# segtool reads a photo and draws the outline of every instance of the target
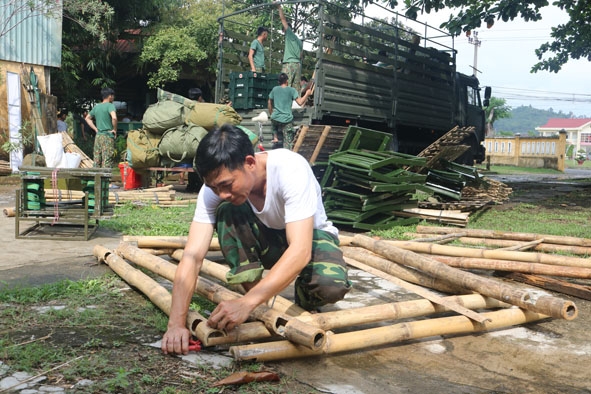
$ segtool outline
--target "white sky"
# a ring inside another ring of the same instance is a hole
[[[515,107],[523,105],[541,109],[552,109],[557,112],[560,110],[567,114],[571,112],[576,116],[584,115],[591,118],[591,62],[584,60],[570,60],[557,74],[545,71],[530,73],[531,67],[538,61],[535,51],[540,45],[551,40],[550,34],[551,28],[567,21],[569,16],[557,7],[547,6],[542,9],[542,20],[535,22],[525,22],[521,19],[505,22],[497,20],[492,28],[488,29],[484,26],[478,30],[478,39],[482,42],[477,51],[477,62],[478,76],[481,86],[491,86],[493,96],[506,99],[508,106]],[[457,71],[467,74],[473,74],[474,52],[475,45],[470,44],[465,34],[455,38],[455,48],[457,52]],[[419,15],[417,19],[432,26],[437,27],[449,18],[449,11]],[[370,15],[376,14],[368,9]]]

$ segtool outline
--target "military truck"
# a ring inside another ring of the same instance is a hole
[[[417,154],[455,126],[474,126],[474,131],[462,143],[471,147],[458,161],[470,164],[484,160],[485,150],[482,144],[485,132],[484,106],[488,105],[491,88],[486,88],[484,104],[481,100],[479,82],[476,77],[462,74],[456,71],[456,51],[453,45],[453,37],[443,31],[419,22],[407,20],[404,16],[384,8],[380,8],[380,18],[348,12],[333,4],[321,1],[313,3],[317,14],[303,22],[292,17],[292,22],[299,23],[294,30],[300,37],[305,36],[302,73],[315,81],[313,99],[302,110],[294,110],[295,124],[356,125],[362,127],[392,133],[394,150],[406,153]],[[250,43],[255,37],[244,33],[244,26],[233,19],[264,12],[269,16],[275,7],[260,5],[219,17],[221,35],[216,92],[216,101],[225,96],[237,100],[236,75],[250,75],[247,56]],[[262,83],[260,77],[275,78],[280,71],[283,48],[283,32],[270,25],[271,32],[266,45],[266,75],[257,75],[243,92],[254,95],[245,108],[242,100],[237,107],[244,119],[243,125],[256,128],[256,123],[249,120],[266,108],[266,96],[272,85]],[[271,129],[267,123],[265,134]]]

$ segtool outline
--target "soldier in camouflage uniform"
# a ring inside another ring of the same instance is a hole
[[[115,141],[117,130],[117,118],[115,105],[113,104],[115,93],[113,89],[109,88],[104,88],[101,90],[102,102],[94,106],[91,111],[87,114],[85,119],[91,129],[96,132],[93,154],[94,166],[100,168],[113,168],[115,160]]]
[[[247,135],[235,126],[225,125],[211,132],[200,142],[196,155],[195,166],[205,183],[199,194],[196,209],[183,255],[175,274],[169,323],[162,341],[162,350],[166,353],[187,353],[190,333],[185,324],[188,308],[198,275],[215,229],[225,258],[230,267],[227,278],[230,283],[241,284],[247,292],[244,296],[234,300],[221,302],[211,314],[207,324],[215,329],[230,330],[244,322],[258,305],[267,303],[295,280],[295,301],[301,306],[309,310],[341,300],[351,288],[342,254],[339,248],[338,231],[327,218],[322,202],[321,189],[307,161],[296,153],[283,149],[255,153]],[[270,269],[263,278],[263,269]]]

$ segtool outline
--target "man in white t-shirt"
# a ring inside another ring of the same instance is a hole
[[[237,127],[227,124],[208,134],[200,143],[196,153],[195,167],[205,183],[198,196],[197,206],[182,259],[177,268],[173,286],[171,311],[167,331],[162,338],[162,350],[166,353],[187,354],[190,333],[185,324],[189,305],[203,260],[207,253],[215,229],[226,261],[231,266],[227,278],[229,283],[241,284],[248,292],[239,299],[221,302],[215,309],[208,320],[208,325],[215,329],[230,330],[244,322],[256,307],[270,300],[295,280],[295,302],[309,310],[341,300],[351,288],[338,239],[338,231],[327,218],[322,202],[321,189],[307,161],[299,154],[283,149],[255,153],[248,136]],[[263,269],[269,269],[268,274],[262,277]]]

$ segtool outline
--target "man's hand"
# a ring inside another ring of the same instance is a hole
[[[219,302],[219,304],[212,313],[207,323],[211,328],[222,330],[230,331],[234,328],[248,319],[249,315],[255,307],[246,302],[244,297],[236,300]]]
[[[189,345],[190,331],[185,327],[178,326],[180,327],[169,327],[167,331],[164,335],[162,339],[161,346],[162,351],[166,354],[188,354],[189,349]]]

